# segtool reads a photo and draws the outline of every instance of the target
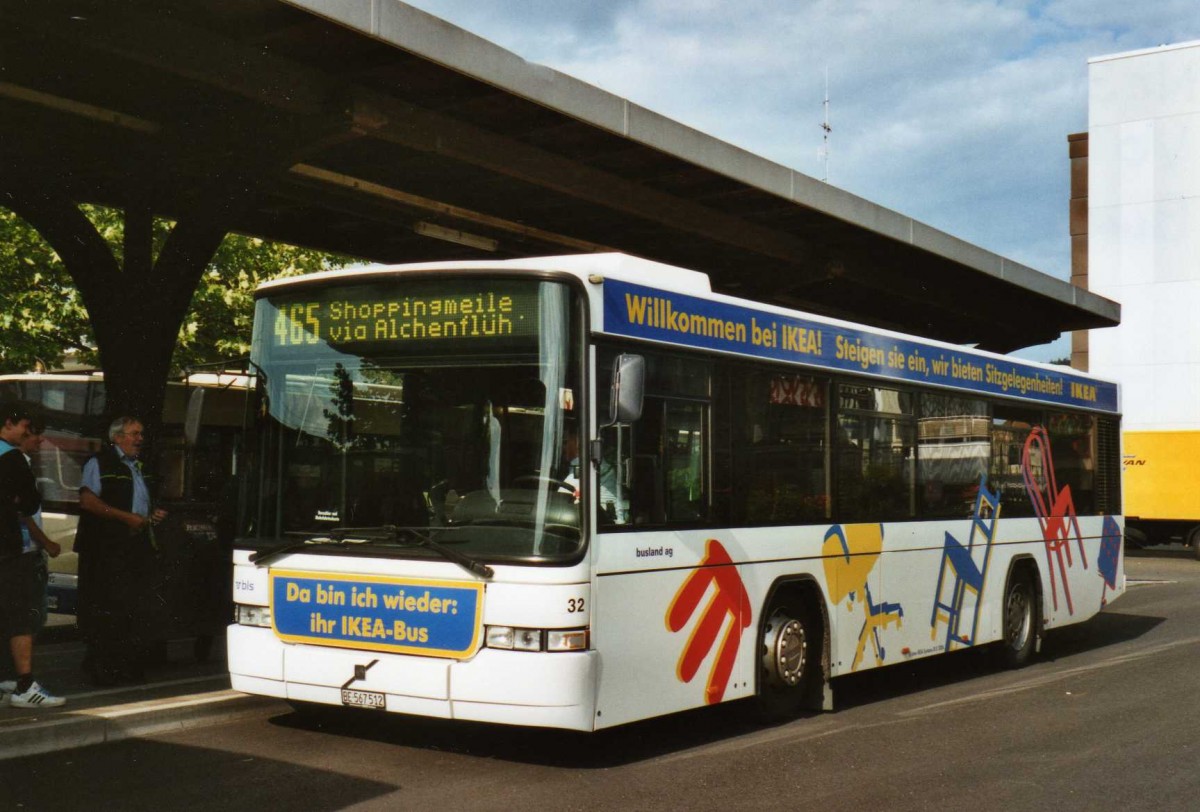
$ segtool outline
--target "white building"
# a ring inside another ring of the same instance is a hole
[[[1087,283],[1089,290],[1122,303],[1121,326],[1091,332],[1087,360],[1091,373],[1118,381],[1123,385],[1125,513],[1135,518],[1131,525],[1159,538],[1178,534],[1200,547],[1200,352],[1200,45],[1200,41],[1090,59],[1089,65],[1089,122],[1087,144]]]

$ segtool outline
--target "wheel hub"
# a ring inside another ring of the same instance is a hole
[[[1032,605],[1024,591],[1015,588],[1008,596],[1008,628],[1007,633],[1009,644],[1015,649],[1023,648],[1027,640],[1032,623]]]
[[[770,682],[778,686],[794,687],[799,684],[805,672],[806,663],[807,643],[803,624],[798,620],[777,613],[769,622],[764,637],[765,648],[763,662]]]

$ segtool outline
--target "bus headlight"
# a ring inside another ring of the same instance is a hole
[[[573,629],[571,630],[547,630],[546,651],[579,651],[588,649],[588,629]]]
[[[588,646],[588,629],[549,630],[500,626],[486,626],[485,631],[485,647],[496,649],[526,651],[577,651],[586,650]]]
[[[235,616],[236,622],[241,625],[265,627],[271,627],[272,623],[271,607],[237,604]]]

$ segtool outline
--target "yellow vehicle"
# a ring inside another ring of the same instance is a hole
[[[1197,487],[1196,469],[1200,461],[1200,431],[1126,431],[1123,436],[1124,444],[1123,460],[1127,538],[1139,544],[1161,544],[1178,538],[1191,547],[1200,559],[1200,491]]]

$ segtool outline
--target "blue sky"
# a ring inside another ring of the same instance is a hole
[[[1189,0],[1045,0],[1041,3],[1005,0],[405,0],[535,62],[545,64],[813,177],[821,178],[822,104],[828,70],[832,132],[828,164],[829,183],[1061,279],[1070,277],[1068,225],[1069,167],[1066,136],[1087,130],[1087,59],[1091,57],[1200,38],[1200,2]],[[1021,354],[1042,360],[1070,354],[1065,340]]]

